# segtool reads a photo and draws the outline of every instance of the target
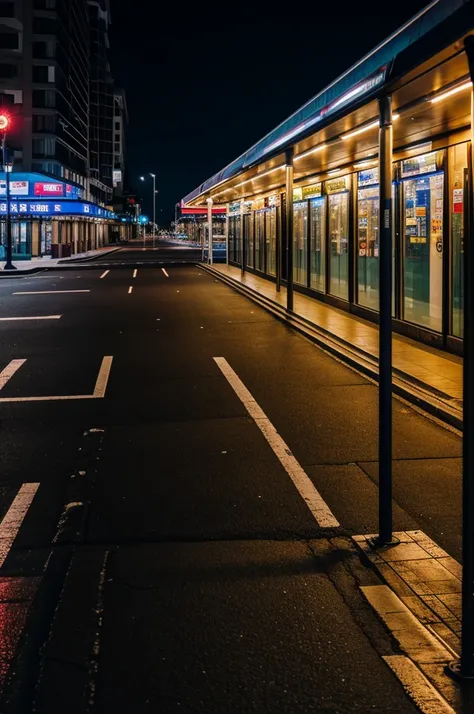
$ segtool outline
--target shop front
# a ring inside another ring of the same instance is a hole
[[[8,206],[6,200],[7,188],[5,179],[0,179],[0,260],[5,256],[7,237],[7,221],[11,221],[12,251],[14,260],[23,260],[43,256],[64,257],[68,255],[100,247],[108,243],[110,227],[116,224],[116,217],[112,211],[84,199],[84,188],[63,182],[54,181],[40,174],[28,173],[16,173],[9,176],[9,190],[10,200]]]

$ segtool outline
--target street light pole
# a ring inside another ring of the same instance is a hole
[[[154,173],[150,173],[150,175],[153,179],[153,240],[153,249],[155,246],[155,241],[156,219],[156,177]]]
[[[12,262],[12,240],[11,223],[10,202],[9,167],[7,163],[6,148],[6,142],[7,130],[10,123],[9,117],[1,113],[0,118],[0,131],[2,134],[2,154],[3,168],[5,172],[6,184],[6,236],[7,240],[6,251],[6,260],[4,268],[6,270],[12,270],[16,269]]]
[[[156,214],[156,175],[150,172],[149,174],[153,180],[153,235],[152,233],[153,249],[155,246],[155,236]],[[140,180],[144,182],[146,177],[140,175]],[[144,241],[145,239],[145,231],[144,233]]]

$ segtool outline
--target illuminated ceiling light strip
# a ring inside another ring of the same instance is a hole
[[[358,168],[362,168],[370,166],[374,164],[378,163],[378,159],[374,158],[374,159],[362,161],[354,164],[353,167],[357,169]]]
[[[379,120],[376,120],[360,128],[345,134],[341,135],[342,140],[346,140],[377,127],[379,127]],[[398,119],[400,115],[395,112],[392,116],[392,120],[394,121]]]
[[[284,168],[284,164],[274,168],[256,175],[239,183],[234,185],[231,189],[234,189],[249,182],[253,181],[259,178],[272,173],[283,168]]]
[[[327,144],[323,143],[324,144],[321,144],[316,147],[301,153],[294,156],[294,161],[296,161],[309,155],[320,151],[325,148],[326,148]]]
[[[436,96],[429,100],[431,104],[432,103],[436,103],[441,101],[457,93],[465,90],[472,87],[472,82],[468,81]]]

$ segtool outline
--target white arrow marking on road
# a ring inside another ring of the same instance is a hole
[[[165,276],[169,278],[169,275],[167,271],[165,270],[167,269],[162,268],[162,270]]]
[[[128,294],[131,294],[133,290],[133,286],[130,286],[128,290]]]
[[[4,517],[0,525],[0,567],[2,567],[31,504],[39,487],[40,483],[24,483],[21,487],[18,493]]]
[[[110,271],[111,270],[107,270],[100,276],[100,280],[101,279],[105,278]]]
[[[308,476],[278,432],[235,372],[230,366],[226,359],[221,357],[214,357],[215,362],[259,428],[282,465],[290,477],[320,527],[331,528],[339,527],[339,523]]]
[[[25,316],[19,317],[0,317],[0,321],[15,321],[38,320],[47,320],[60,319],[63,315],[50,315],[46,316],[29,316],[23,317]]]
[[[10,379],[23,364],[25,363],[26,359],[15,359],[10,362],[7,366],[0,374],[0,391],[5,386]]]
[[[131,277],[135,278],[137,277],[137,273],[138,271],[136,268],[133,273],[133,276]]]
[[[48,294],[71,293],[88,293],[91,291],[88,289],[86,290],[61,290],[39,291],[24,291],[14,292],[13,295],[44,295]]]

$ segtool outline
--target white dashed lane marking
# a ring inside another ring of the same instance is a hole
[[[0,317],[0,321],[16,321],[39,320],[55,320],[60,319],[63,315],[50,315],[46,316],[38,316],[16,317]]]

